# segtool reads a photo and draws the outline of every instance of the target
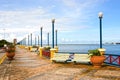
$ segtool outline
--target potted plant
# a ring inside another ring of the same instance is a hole
[[[51,47],[49,46],[47,46],[42,49],[45,51],[50,51]]]
[[[8,58],[9,59],[13,59],[13,58],[15,55],[15,45],[11,44],[7,46],[6,51],[6,55]]]
[[[91,50],[87,51],[90,52],[88,54],[91,58],[90,57],[91,62],[95,68],[100,68],[101,67],[103,62],[104,62],[105,58],[105,56],[100,54],[100,51],[97,49],[93,49],[95,50]]]
[[[30,51],[32,52],[36,52],[37,51],[39,47],[35,45],[34,44],[31,48],[30,46]]]

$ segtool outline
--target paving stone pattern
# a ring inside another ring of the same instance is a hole
[[[108,66],[104,67],[100,69],[95,69],[91,66],[93,65],[80,64],[76,65],[71,63],[51,63],[49,59],[43,58],[41,58],[33,52],[30,52],[24,49],[17,48],[16,54],[14,60],[9,60],[6,58],[4,62],[0,66],[0,80],[120,80],[120,69],[114,67],[112,68]],[[110,68],[107,68],[108,67]]]

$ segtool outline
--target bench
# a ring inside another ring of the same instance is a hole
[[[30,50],[31,52],[35,52],[39,49],[35,48],[31,48]]]
[[[90,65],[90,56],[87,54],[74,54],[74,58],[69,62],[79,63],[89,63]],[[51,59],[52,62],[66,62],[66,60],[68,60],[68,59],[70,55],[69,53],[55,53],[54,57],[52,58]],[[69,61],[67,61],[68,63]]]
[[[64,62],[68,59],[70,54],[66,53],[55,53],[53,57],[52,59],[51,57],[51,61],[54,62]]]
[[[90,56],[87,54],[76,54],[75,53],[74,58],[72,61],[75,63],[90,63]]]

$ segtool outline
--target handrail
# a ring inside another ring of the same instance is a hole
[[[103,54],[107,57],[106,58],[104,62],[105,63],[112,65],[120,66],[120,55],[114,54]]]
[[[120,56],[120,55],[116,54],[103,54],[106,55],[111,55],[116,56]]]

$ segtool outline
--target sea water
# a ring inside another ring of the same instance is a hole
[[[88,50],[95,49],[99,48],[99,44],[58,44],[59,50],[59,52],[71,52],[84,53],[88,53]],[[111,44],[103,44],[103,48],[106,49],[106,52],[104,53],[109,54],[116,54],[120,55],[120,46],[118,43],[117,45]]]

